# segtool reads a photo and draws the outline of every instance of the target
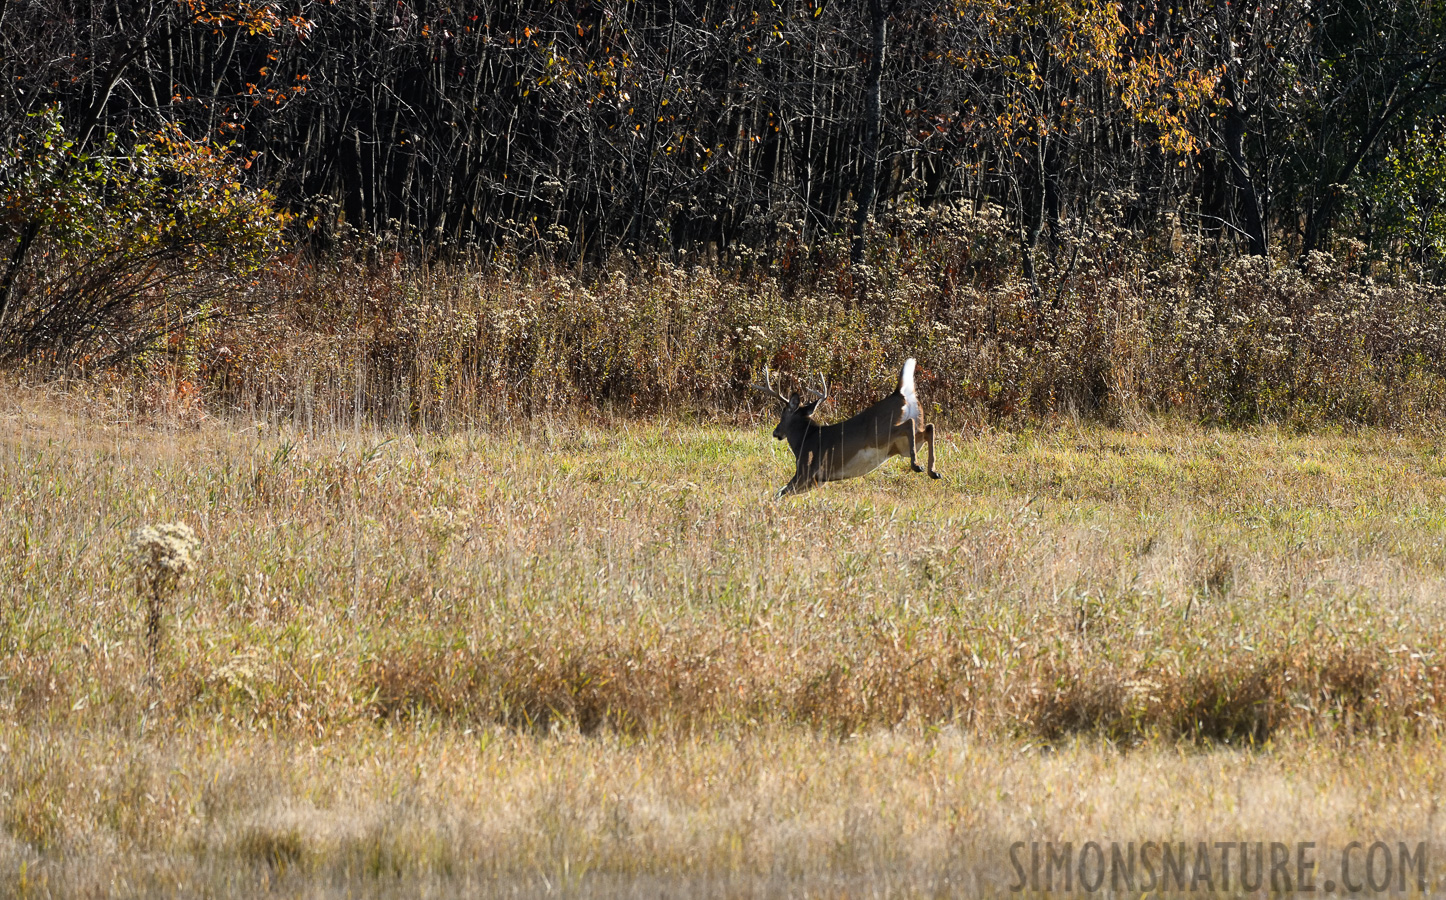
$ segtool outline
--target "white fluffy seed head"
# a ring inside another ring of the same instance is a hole
[[[191,552],[200,543],[193,530],[183,523],[164,523],[153,526],[145,526],[138,529],[131,535],[131,545],[136,555],[136,564],[141,571],[154,577],[176,578],[191,571],[195,567]]]

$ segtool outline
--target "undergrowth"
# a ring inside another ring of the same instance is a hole
[[[1434,418],[1446,397],[1446,293],[1369,267],[1355,258],[1316,254],[1303,262],[1233,257],[1181,233],[1148,240],[1109,228],[1074,227],[1052,255],[1042,255],[1037,282],[1019,279],[1012,234],[997,209],[906,210],[884,223],[867,266],[849,266],[843,240],[709,261],[620,258],[602,268],[582,270],[501,253],[485,260],[458,255],[424,262],[377,241],[316,259],[297,253],[256,278],[230,318],[184,330],[119,378],[143,409],[169,403],[289,419],[308,427],[366,424],[442,428],[511,421],[573,409],[725,420],[753,401],[743,387],[766,367],[799,379],[829,378],[840,413],[873,398],[907,355],[919,358],[919,384],[933,415],[948,424],[1013,423],[1065,415],[1121,424],[1145,413],[1178,415],[1209,423],[1403,425]]]

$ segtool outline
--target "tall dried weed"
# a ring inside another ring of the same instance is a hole
[[[273,299],[251,315],[174,341],[163,361],[179,391],[197,390],[214,406],[317,425],[377,423],[440,427],[522,418],[573,408],[725,418],[747,400],[740,386],[764,366],[799,377],[828,376],[841,410],[872,396],[905,355],[916,356],[925,400],[950,424],[1062,415],[1122,421],[1165,410],[1212,422],[1403,423],[1432,417],[1446,398],[1446,296],[1439,288],[1367,274],[1356,261],[1316,254],[1304,266],[1230,257],[1178,234],[1173,243],[1145,241],[1115,229],[1083,227],[1042,266],[1037,284],[1018,281],[1009,230],[997,210],[952,209],[904,212],[890,221],[870,265],[851,269],[838,247],[795,248],[767,262],[747,255],[705,267],[680,262],[627,260],[587,273],[514,258],[423,263],[374,248],[317,262],[297,258],[265,275],[256,290]]]

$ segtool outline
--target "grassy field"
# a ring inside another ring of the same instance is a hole
[[[1323,861],[1353,841],[1428,842],[1432,888],[1442,884],[1446,612],[1446,459],[1434,432],[1217,430],[1164,421],[943,435],[936,483],[893,462],[876,474],[781,502],[771,496],[793,469],[768,420],[731,426],[537,417],[526,428],[433,435],[362,431],[299,432],[286,423],[144,416],[106,399],[7,386],[0,399],[0,877],[17,895],[290,896],[537,894],[576,896],[1008,895],[1014,841],[1314,841]],[[148,667],[144,607],[127,538],[139,525],[185,521],[201,536],[197,567],[167,599],[155,664]]]

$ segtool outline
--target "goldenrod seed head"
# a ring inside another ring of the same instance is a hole
[[[158,525],[141,527],[131,534],[131,544],[136,554],[138,567],[156,574],[179,576],[192,570],[194,563],[190,552],[200,543],[194,532],[188,525],[181,523],[164,523]]]

